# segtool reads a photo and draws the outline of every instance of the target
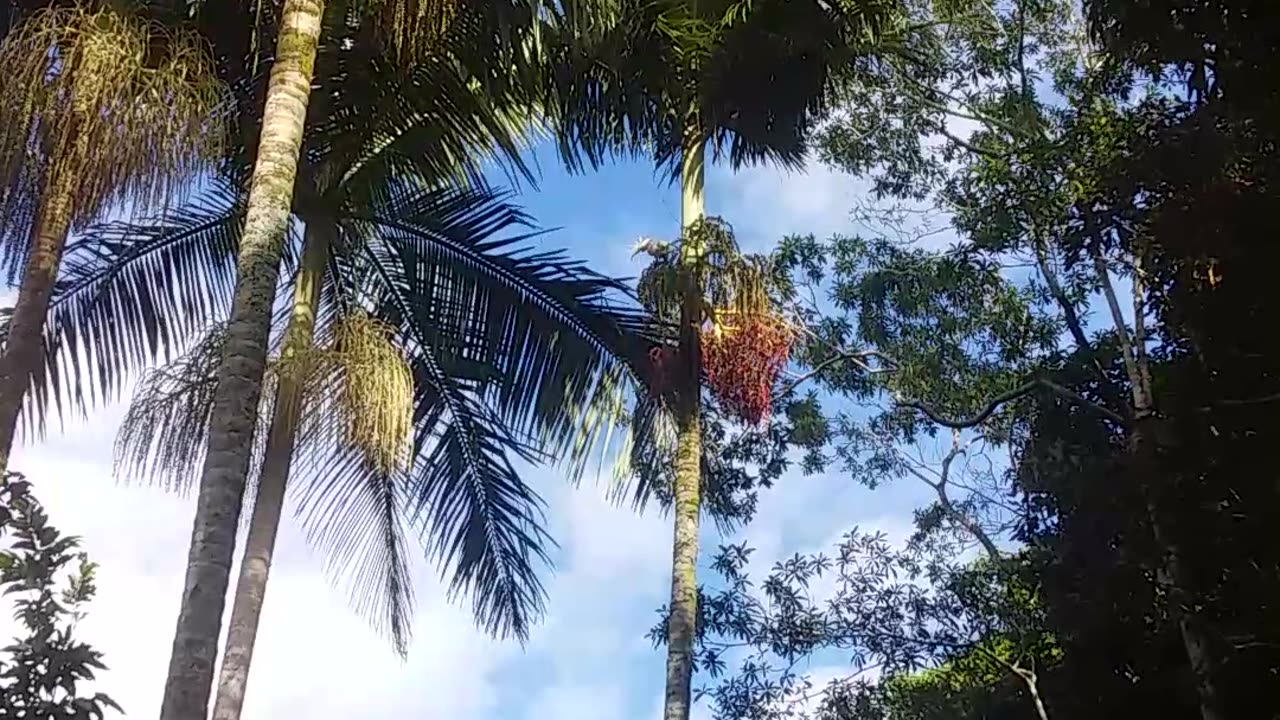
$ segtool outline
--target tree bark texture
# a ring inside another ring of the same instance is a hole
[[[42,363],[44,327],[61,259],[74,214],[75,176],[66,166],[52,170],[33,235],[29,258],[21,280],[4,348],[0,356],[0,477],[8,470],[8,465],[27,391]]]
[[[696,234],[689,233],[704,219],[704,167],[705,143],[697,126],[691,124],[686,133],[681,172],[682,198],[681,212],[684,235],[681,254],[682,298],[679,357],[682,375],[677,396],[677,449],[675,475],[672,578],[664,709],[664,720],[687,720],[690,712],[692,663],[698,608],[696,569],[698,553],[701,477],[700,388],[700,328],[702,316],[702,291],[694,268],[701,259],[701,248]]]
[[[244,230],[237,263],[237,282],[211,415],[208,447],[199,489],[185,581],[160,716],[162,720],[206,720],[227,588],[261,392],[283,237],[287,228],[323,12],[323,0],[286,0],[283,10],[274,63],[271,68],[256,163],[253,171]]]
[[[281,521],[307,376],[283,372],[278,380],[271,422],[230,618],[213,711],[213,720],[238,720],[241,713],[278,530]],[[328,255],[330,227],[310,221],[307,225],[301,268],[294,290],[293,306],[282,349],[282,358],[294,358],[313,348],[317,308],[326,260]]]

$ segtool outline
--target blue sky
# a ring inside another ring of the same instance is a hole
[[[660,716],[663,653],[643,638],[668,594],[669,524],[656,512],[642,517],[604,501],[604,484],[587,482],[576,491],[549,470],[535,469],[530,479],[548,501],[548,520],[559,545],[554,573],[546,575],[550,613],[525,647],[488,639],[474,629],[465,608],[448,602],[429,568],[417,567],[418,611],[411,657],[404,663],[347,608],[344,596],[325,581],[320,558],[311,553],[294,523],[282,529],[245,709],[246,720],[293,716],[313,718],[446,718],[453,720],[654,720]],[[100,565],[100,596],[81,625],[83,636],[104,652],[111,670],[101,676],[101,689],[115,695],[132,718],[156,715],[174,626],[194,502],[112,478],[111,445],[124,408],[113,405],[37,445],[20,448],[12,465],[34,479],[56,525],[85,537],[85,548]],[[562,247],[607,273],[634,277],[640,268],[630,260],[630,245],[641,236],[673,237],[678,231],[678,191],[641,162],[619,162],[593,173],[568,177],[547,153],[539,153],[544,176],[537,191],[523,193],[518,200],[543,227],[560,227],[538,241],[548,247]],[[922,486],[903,481],[870,492],[838,474],[810,478],[791,472],[761,498],[760,514],[744,535],[757,549],[756,570],[793,553],[824,549],[854,525],[902,537],[909,531],[912,509],[928,499]],[[708,212],[729,219],[746,249],[765,249],[787,233],[853,232],[849,211],[867,187],[854,179],[812,164],[803,174],[758,167],[735,173],[719,167],[708,174]],[[835,657],[812,669],[819,678],[843,674]],[[708,529],[707,550],[720,540]]]

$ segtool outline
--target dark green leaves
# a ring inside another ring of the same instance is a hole
[[[15,618],[26,633],[0,649],[0,707],[5,717],[34,717],[51,720],[86,720],[103,717],[105,709],[122,709],[105,693],[81,694],[79,683],[94,680],[96,671],[105,669],[101,654],[73,636],[74,624],[84,615],[84,607],[96,593],[94,582],[96,566],[78,551],[79,538],[62,535],[50,522],[43,508],[30,491],[30,484],[14,473],[0,479],[0,539],[9,541],[0,550],[0,586],[6,599],[13,599]],[[66,587],[60,587],[56,576],[71,565]]]

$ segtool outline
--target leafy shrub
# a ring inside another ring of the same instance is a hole
[[[15,618],[27,633],[0,650],[0,720],[85,720],[104,717],[105,708],[122,709],[104,693],[82,694],[78,685],[94,679],[96,671],[105,669],[100,653],[74,637],[75,624],[85,616],[84,606],[95,596],[95,566],[79,548],[79,537],[63,535],[49,523],[48,515],[31,492],[31,485],[18,474],[12,472],[0,479],[0,594],[13,599]],[[58,582],[59,572],[71,566],[65,585]]]

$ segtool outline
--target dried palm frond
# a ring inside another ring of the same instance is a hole
[[[407,465],[409,445],[413,430],[412,417],[414,402],[413,374],[407,360],[390,339],[391,327],[357,310],[339,319],[333,330],[332,348],[323,354],[326,361],[333,364],[341,379],[335,410],[345,443],[360,449],[368,463],[378,471],[386,473],[404,469]]]
[[[0,244],[11,269],[21,261],[41,192],[56,176],[71,193],[73,227],[80,228],[111,204],[126,202],[139,208],[157,206],[184,189],[221,151],[224,133],[221,111],[226,95],[207,46],[193,33],[165,28],[111,6],[96,8],[84,3],[46,8],[25,20],[0,42],[0,155]]]

